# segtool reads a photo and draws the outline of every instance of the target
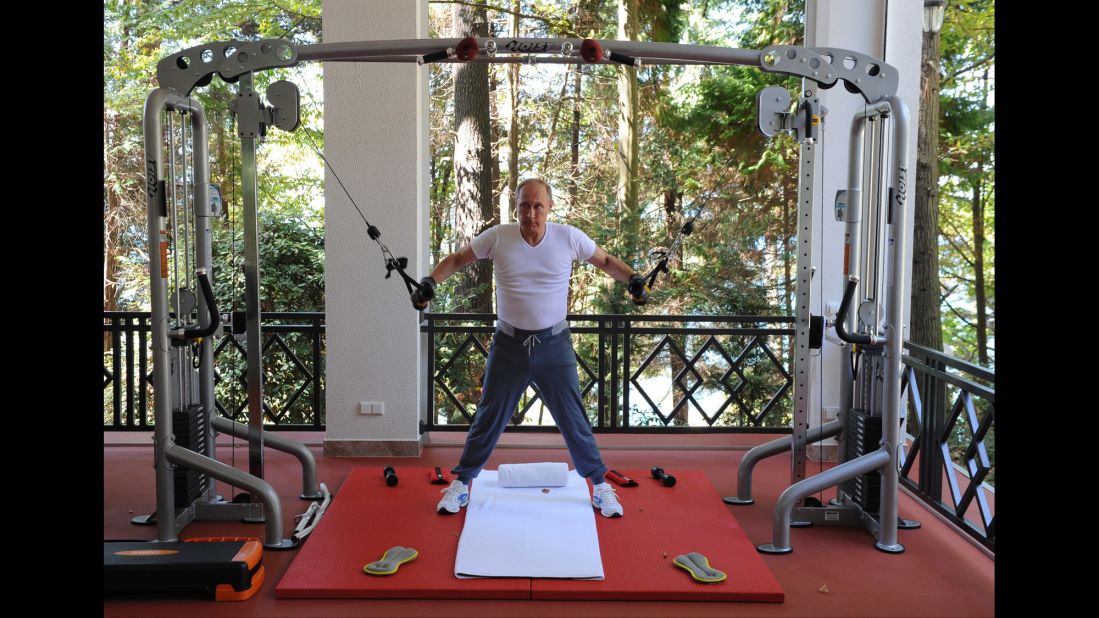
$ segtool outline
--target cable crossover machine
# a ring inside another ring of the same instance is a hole
[[[348,62],[617,64],[636,67],[661,64],[740,65],[803,79],[796,106],[786,88],[771,85],[757,94],[757,126],[765,136],[791,131],[799,142],[793,434],[749,450],[738,469],[738,495],[724,500],[732,504],[751,504],[752,467],[765,457],[792,451],[792,480],[775,505],[773,542],[757,547],[762,553],[790,553],[789,527],[812,524],[864,525],[874,536],[877,549],[898,554],[897,528],[919,526],[897,517],[898,467],[902,452],[902,339],[904,315],[907,107],[897,95],[898,70],[877,59],[853,50],[776,45],[756,50],[678,44],[584,39],[470,38],[344,42],[297,46],[286,40],[212,42],[172,54],[157,64],[158,87],[147,96],[144,117],[154,376],[157,513],[139,520],[157,525],[157,541],[173,542],[182,528],[195,519],[266,521],[265,548],[282,549],[296,546],[315,525],[331,497],[324,484],[317,484],[314,458],[304,446],[263,430],[256,150],[269,128],[294,131],[299,123],[299,89],[289,81],[277,81],[265,89],[266,101],[253,87],[254,72],[308,62]],[[239,87],[234,105],[241,149],[245,252],[245,312],[232,314],[232,336],[246,335],[248,425],[239,424],[214,413],[213,341],[227,332],[211,290],[212,271],[207,133],[204,111],[190,94],[216,76]],[[835,193],[835,217],[846,224],[843,269],[844,296],[834,321],[811,315],[812,246],[817,148],[827,110],[820,104],[820,91],[839,84],[865,102],[851,120],[847,186]],[[291,539],[281,539],[282,517],[277,494],[262,477],[264,445],[296,455],[303,465],[303,499],[314,500]],[[841,395],[840,418],[809,429],[810,350],[822,348],[825,328],[831,328],[828,339],[845,349],[838,376]],[[215,461],[214,432],[228,433],[249,440],[249,474]],[[806,479],[806,445],[832,437],[842,440],[839,465]],[[369,235],[382,246],[388,274],[396,269],[410,287],[418,284],[404,271],[408,260],[393,257],[378,239],[381,231],[369,224]],[[248,489],[254,500],[226,502],[215,492],[215,479]],[[838,497],[825,506],[810,495],[838,485]]]

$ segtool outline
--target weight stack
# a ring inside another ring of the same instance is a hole
[[[847,462],[865,454],[879,449],[882,435],[882,417],[872,416],[862,410],[849,410],[847,416],[846,460]],[[876,514],[880,509],[880,492],[881,474],[876,471],[845,481],[842,485],[843,492],[866,512]]]
[[[206,433],[204,429],[204,411],[202,406],[195,404],[183,410],[178,410],[173,413],[173,432],[177,444],[197,453],[206,454]],[[182,465],[178,465],[174,470],[175,500],[175,508],[180,509],[186,508],[201,496],[207,475],[195,471]]]

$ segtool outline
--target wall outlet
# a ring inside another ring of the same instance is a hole
[[[839,309],[840,303],[838,302],[827,302],[825,306],[825,317],[828,319],[835,319]]]
[[[825,422],[837,419],[839,415],[839,407],[829,407],[827,406],[823,408]]]
[[[382,415],[384,412],[384,402],[379,402],[361,401],[359,407],[359,413],[363,415]]]

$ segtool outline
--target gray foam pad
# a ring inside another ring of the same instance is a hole
[[[712,568],[709,564],[708,559],[702,554],[695,552],[677,556],[674,560],[675,565],[688,571],[693,579],[705,583],[717,583],[725,580],[727,577],[726,573]]]
[[[367,574],[378,575],[389,575],[396,572],[401,564],[415,559],[418,555],[417,549],[394,546],[386,551],[380,560],[365,565],[363,569]]]

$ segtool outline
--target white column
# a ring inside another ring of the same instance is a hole
[[[325,454],[339,456],[386,455],[417,456],[421,450],[419,429],[426,379],[421,370],[422,348],[416,312],[411,306],[403,281],[395,274],[387,280],[379,245],[367,236],[367,226],[329,169],[325,173],[326,272],[325,289],[326,336],[326,427]],[[417,280],[428,271],[428,96],[426,68],[413,63],[363,63],[327,62],[324,66],[325,155],[369,222],[381,229],[381,239],[395,255],[409,257],[408,273]],[[428,0],[323,0],[323,42],[427,38]],[[382,403],[381,415],[362,414],[360,402]]]
[[[908,170],[915,170],[918,110],[919,64],[922,40],[921,29],[922,2],[915,0],[806,0],[805,47],[834,47],[860,52],[881,59],[899,71],[898,95],[909,107]],[[834,219],[834,198],[836,191],[846,187],[851,117],[864,103],[863,97],[847,92],[840,83],[833,88],[821,92],[821,103],[828,109],[815,172],[818,202],[814,204],[817,222],[813,229],[814,263],[817,270],[813,282],[813,315],[824,315],[828,303],[839,304],[843,291],[843,264],[844,224]],[[825,340],[821,356],[814,362],[814,384],[810,404],[810,426],[817,426],[834,418],[839,405],[838,363],[847,362],[839,347]],[[836,460],[835,439],[823,441],[825,459]],[[914,210],[908,206],[908,247],[905,258],[911,264],[911,230]],[[911,290],[911,268],[906,271],[905,290]],[[809,448],[807,452],[820,458],[820,449]],[[910,305],[910,291],[905,291],[906,302]],[[910,201],[914,187],[910,186],[908,192]]]
[[[886,26],[886,39],[885,60],[900,71],[898,94],[907,105],[909,114],[907,166],[909,174],[909,181],[906,206],[906,223],[908,234],[904,259],[907,265],[905,281],[904,338],[908,340],[911,315],[911,288],[914,215],[915,211],[915,174],[917,159],[917,137],[920,101],[920,65],[922,46],[922,25],[923,3],[911,0],[890,0],[888,8],[888,20]]]

